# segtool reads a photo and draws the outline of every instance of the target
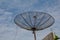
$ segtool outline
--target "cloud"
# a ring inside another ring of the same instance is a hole
[[[43,11],[41,12],[46,12],[52,15],[55,19],[55,23],[52,28],[58,27],[56,28],[56,32],[57,31],[60,33],[58,28],[60,28],[59,25],[60,27],[60,0],[47,0],[49,1],[45,0],[0,0],[0,40],[10,40],[14,39],[14,38],[16,35],[16,29],[18,31],[17,34],[16,40],[18,39],[19,40],[26,40],[24,39],[28,40],[32,40],[33,38],[32,37],[32,33],[29,31],[27,31],[18,27],[18,26],[14,24],[13,20],[15,15],[22,12],[27,11],[41,11],[39,12]],[[41,36],[41,40],[45,34],[50,32],[49,29],[45,29],[47,30],[41,31],[41,35],[39,31],[38,34],[40,35],[37,36],[38,40],[39,40]],[[44,34],[44,32],[45,32],[45,33]],[[31,33],[31,34],[30,35],[30,33]]]
[[[12,17],[13,13],[5,11],[6,10],[1,10],[0,8],[0,24],[3,23],[9,23],[7,22],[12,21]]]
[[[25,33],[25,31],[23,31],[23,29],[20,29],[20,27],[18,27],[13,23],[13,19],[14,17],[13,17],[13,13],[12,12],[9,12],[2,9],[0,9],[0,11],[1,13],[0,13],[0,40],[4,40],[5,39],[5,40],[12,40],[12,39],[15,39],[15,36],[17,36],[19,39],[22,39],[22,38],[20,38],[21,36],[23,37],[23,36],[26,36],[28,32]],[[17,35],[16,32],[17,32]],[[20,37],[19,36],[20,35]],[[24,33],[24,34],[23,33]],[[29,36],[29,35],[28,35]],[[24,38],[25,38],[25,37]]]
[[[0,7],[1,9],[5,9],[7,11],[13,12],[21,10],[25,10],[25,9],[30,7],[39,0],[0,0]]]
[[[13,16],[12,18],[13,13],[5,11],[6,10],[0,9],[0,40],[5,40],[3,39],[9,40],[6,38],[10,38],[12,40],[13,37],[15,36],[12,34],[16,32],[13,30],[17,28],[15,26],[14,28],[9,25],[13,25],[12,22]],[[12,39],[11,37],[12,35]]]

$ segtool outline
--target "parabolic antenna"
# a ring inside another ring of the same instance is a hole
[[[31,12],[26,12],[19,14],[15,17],[14,21],[19,27],[29,30],[33,31],[34,36],[35,40],[36,40],[36,38],[35,31],[42,30],[49,27],[55,22],[54,18],[50,15],[46,13],[42,12],[37,12],[33,11]]]

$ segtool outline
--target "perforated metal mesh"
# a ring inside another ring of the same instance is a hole
[[[42,12],[27,12],[19,14],[15,17],[14,21],[19,27],[29,30],[33,30],[34,27],[35,29],[36,30],[42,30],[51,26],[54,22],[55,21],[54,18],[50,15],[46,13]]]

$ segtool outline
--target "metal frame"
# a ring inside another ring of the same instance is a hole
[[[43,21],[42,20],[44,17],[46,13],[44,14],[45,13],[43,12],[36,12],[36,14],[39,13],[43,13],[44,15],[43,16],[40,21],[39,21],[37,25],[36,24],[36,20],[37,22],[36,18],[37,19],[35,14],[34,19],[34,25],[32,25],[32,22],[30,14],[28,15],[30,16],[28,16],[31,24],[29,24],[22,14],[20,14],[15,17],[14,21],[18,26],[22,26],[20,27],[22,28],[33,31],[34,36],[34,40],[36,40],[36,31],[38,30],[42,30],[49,27],[50,26],[56,21],[54,19],[51,15],[48,14],[50,17],[43,22],[45,23],[39,24]],[[31,29],[26,28],[24,27],[20,24],[16,22],[16,20],[17,16],[18,16],[22,17],[25,22],[26,22],[26,24],[23,24],[25,23],[21,23],[26,26],[28,25],[25,25],[27,24],[31,27]],[[49,26],[41,29],[37,29],[38,26],[41,26],[47,22],[51,17],[52,17],[54,21],[53,22],[52,24],[51,22],[51,25],[47,25]],[[27,13],[31,13],[29,12],[25,12],[25,14]],[[35,13],[34,11],[33,13]],[[23,12],[23,14],[24,14],[24,13]],[[32,27],[32,26],[33,26],[34,27]],[[59,39],[60,39],[60,38],[59,37]]]

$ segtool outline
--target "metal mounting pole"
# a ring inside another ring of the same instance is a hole
[[[36,34],[34,30],[33,32],[34,36],[34,40],[36,40]]]

